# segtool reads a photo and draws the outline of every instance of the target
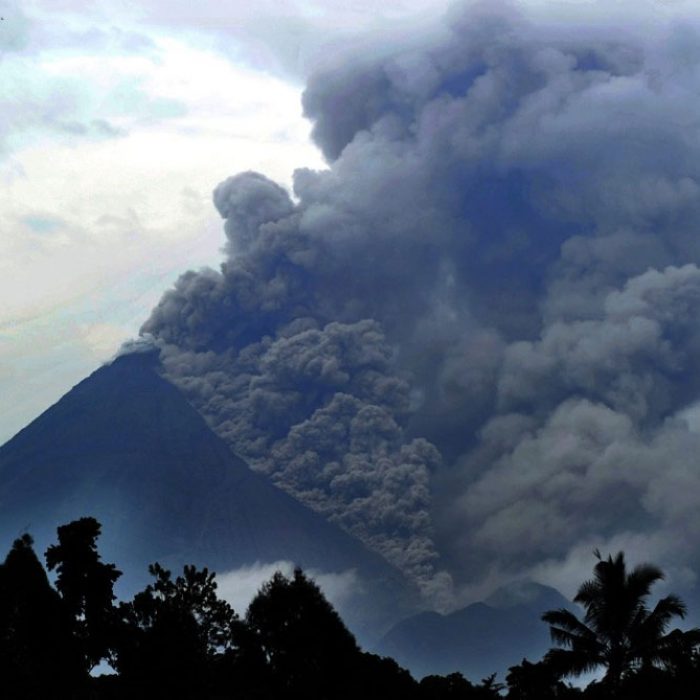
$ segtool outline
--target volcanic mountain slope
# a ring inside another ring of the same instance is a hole
[[[458,671],[475,681],[497,672],[502,680],[510,666],[520,663],[525,656],[531,661],[539,660],[551,646],[548,626],[541,619],[542,612],[551,609],[566,608],[574,611],[575,607],[555,589],[528,581],[520,581],[499,589],[483,602],[475,603],[445,616],[435,612],[423,612],[398,623],[381,641],[376,648],[379,653],[391,656],[418,678],[431,674],[446,674]]]
[[[341,613],[360,637],[368,640],[386,630],[392,622],[409,613],[417,599],[415,591],[392,566],[355,539],[254,473],[214,434],[176,388],[160,377],[155,353],[125,355],[94,372],[0,449],[0,545],[6,552],[14,538],[26,530],[34,535],[39,553],[55,538],[56,526],[85,515],[95,516],[104,526],[99,548],[104,558],[130,574],[124,593],[146,580],[146,565],[156,560],[178,571],[185,562],[205,566],[220,573],[257,562],[291,561],[307,569],[326,572],[355,570],[361,582],[355,597]]]

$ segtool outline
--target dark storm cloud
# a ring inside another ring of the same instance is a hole
[[[464,584],[488,571],[495,581],[562,560],[583,541],[612,541],[621,534],[670,542],[687,523],[700,495],[673,499],[673,492],[700,493],[700,477],[687,458],[699,439],[679,415],[700,398],[697,377],[700,299],[700,102],[700,39],[692,25],[616,33],[593,23],[542,27],[502,7],[453,13],[444,39],[344,65],[311,78],[304,97],[305,112],[314,122],[314,137],[331,165],[325,172],[297,171],[294,201],[278,186],[254,172],[237,175],[216,188],[214,202],[225,220],[227,259],[220,271],[189,272],[164,297],[144,327],[163,347],[167,371],[239,454],[286,489],[336,521],[420,579],[427,591],[448,591],[444,565]]]

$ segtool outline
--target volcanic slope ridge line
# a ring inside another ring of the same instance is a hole
[[[119,594],[129,594],[147,580],[147,565],[155,561],[176,571],[189,562],[221,573],[253,564],[290,561],[308,570],[333,573],[355,571],[357,582],[339,610],[361,641],[373,642],[395,622],[420,608],[418,590],[382,557],[248,468],[208,426],[177,388],[161,377],[156,353],[137,353],[120,357],[88,377],[0,448],[0,545],[7,550],[15,537],[27,530],[35,537],[38,553],[55,540],[57,526],[86,515],[95,516],[103,525],[100,548],[103,558],[129,574],[120,583]]]

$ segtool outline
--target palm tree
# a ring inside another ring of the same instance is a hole
[[[646,600],[654,583],[663,579],[664,575],[660,569],[650,564],[641,564],[628,573],[622,551],[604,561],[596,550],[598,560],[594,570],[594,577],[581,585],[574,600],[585,608],[584,620],[580,621],[573,613],[565,609],[548,611],[541,618],[549,624],[552,640],[564,648],[552,649],[546,657],[563,675],[579,675],[603,666],[607,669],[603,682],[611,686],[617,686],[624,675],[634,669],[653,666],[671,666],[677,658],[680,637],[684,639],[688,648],[693,649],[700,641],[700,630],[666,632],[673,618],[685,616],[686,606],[676,595],[670,595],[660,599],[652,611],[647,607]]]

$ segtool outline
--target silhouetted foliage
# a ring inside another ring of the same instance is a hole
[[[298,567],[290,579],[278,572],[263,586],[249,606],[246,616],[246,622],[264,659],[277,692],[284,694],[291,693],[294,688],[304,688],[308,698],[335,698],[349,678],[359,652],[355,639],[314,582],[309,580]]]
[[[1,697],[9,698],[78,697],[86,677],[80,654],[73,636],[71,619],[56,591],[51,587],[46,573],[32,547],[33,542],[29,535],[25,535],[15,541],[0,569],[0,677],[2,684]]]
[[[233,648],[238,619],[230,605],[216,596],[215,575],[206,569],[198,570],[192,566],[185,566],[183,575],[173,580],[171,572],[154,563],[149,570],[156,580],[130,602],[119,607],[124,624],[121,633],[115,665],[129,688],[197,699],[210,684],[211,666],[216,656]]]
[[[187,565],[179,577],[155,563],[148,569],[155,580],[130,601],[114,606],[113,586],[120,574],[112,564],[102,563],[96,547],[101,525],[89,517],[58,528],[58,543],[46,551],[47,566],[58,573],[54,589],[33,549],[29,534],[17,539],[0,568],[0,698],[11,700],[54,698],[62,700],[112,700],[171,697],[186,700],[275,700],[300,697],[306,700],[385,700],[497,700],[506,688],[492,675],[475,685],[459,673],[424,677],[419,683],[393,660],[363,652],[317,585],[298,568],[290,578],[278,572],[259,590],[242,621],[225,601],[218,598],[214,573]],[[700,631],[666,630],[672,618],[684,615],[685,607],[676,596],[666,596],[650,611],[645,602],[651,587],[663,574],[655,567],[645,564],[627,573],[622,553],[596,564],[595,578],[582,585],[575,599],[587,609],[583,622],[566,610],[550,611],[543,616],[552,628],[553,638],[566,648],[553,649],[537,664],[526,660],[508,669],[507,700],[691,700],[700,686]],[[582,690],[563,683],[562,675],[605,665],[606,677]],[[117,673],[92,678],[87,672],[101,658],[108,658]]]
[[[114,628],[117,623],[113,590],[114,584],[121,574],[114,565],[101,562],[96,543],[101,531],[101,525],[93,517],[86,517],[57,528],[59,544],[48,547],[45,556],[48,569],[57,571],[56,585],[66,609],[72,618],[76,636],[81,646],[87,670],[91,669],[103,659],[112,657],[111,641],[114,637]]]
[[[421,680],[419,686],[419,697],[423,700],[494,700],[500,697],[501,685],[495,682],[495,674],[485,679],[478,685],[471,683],[460,673],[454,673],[446,676],[429,675]]]
[[[347,690],[345,697],[360,698],[371,700],[396,697],[405,700],[419,697],[418,685],[408,671],[399,666],[393,659],[364,652],[360,652],[353,667],[351,677],[345,680]]]
[[[506,679],[509,700],[564,700],[579,697],[581,693],[580,689],[572,688],[561,681],[559,675],[548,660],[532,663],[524,659],[519,665],[510,667]]]
[[[623,552],[604,561],[596,551],[599,560],[594,569],[594,579],[582,583],[574,600],[585,607],[584,622],[580,621],[573,613],[565,609],[550,611],[544,614],[542,619],[549,624],[553,641],[565,647],[551,650],[547,656],[547,662],[562,675],[577,675],[603,666],[606,670],[603,684],[612,691],[619,687],[624,677],[639,668],[649,669],[654,666],[669,667],[678,662],[679,650],[690,651],[698,642],[699,630],[666,632],[673,617],[684,617],[686,610],[684,603],[676,596],[670,595],[660,599],[652,611],[645,604],[653,584],[664,578],[662,571],[651,564],[642,564],[627,572]]]

